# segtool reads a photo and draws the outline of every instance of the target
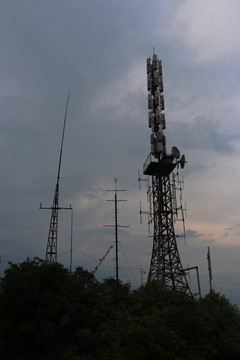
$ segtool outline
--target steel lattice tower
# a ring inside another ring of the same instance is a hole
[[[40,209],[52,209],[48,235],[47,246],[46,250],[45,261],[48,263],[53,263],[57,262],[57,251],[58,229],[58,211],[61,209],[72,209],[72,207],[71,206],[66,208],[60,207],[59,206],[59,187],[60,175],[62,156],[64,136],[65,134],[65,128],[67,117],[67,113],[70,94],[70,90],[69,90],[67,98],[63,127],[61,143],[60,153],[58,166],[57,181],[54,194],[53,203],[52,207],[48,208],[46,207],[42,207],[42,204],[40,204]]]
[[[167,154],[166,145],[166,139],[164,132],[166,126],[164,110],[163,84],[162,73],[162,64],[155,53],[153,57],[147,59],[147,70],[149,122],[149,127],[152,131],[151,136],[151,151],[144,165],[143,173],[151,177],[151,184],[148,189],[148,197],[150,204],[150,216],[149,221],[153,226],[153,244],[151,262],[148,277],[148,281],[155,280],[160,281],[169,287],[186,292],[191,292],[182,265],[177,244],[174,226],[174,214],[173,203],[174,195],[170,177],[174,170],[180,165],[183,169],[185,162],[184,154],[180,159],[180,154],[177,148],[173,146],[171,154]]]

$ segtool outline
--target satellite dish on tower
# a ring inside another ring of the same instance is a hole
[[[184,156],[183,154],[179,162],[182,169],[184,168],[186,162],[185,158],[185,154]]]
[[[174,158],[179,159],[180,157],[180,152],[177,147],[173,146],[175,147],[172,147],[172,154]]]

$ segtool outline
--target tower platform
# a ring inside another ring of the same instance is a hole
[[[143,167],[143,171],[144,175],[159,176],[169,176],[175,167],[177,163],[173,163],[173,159],[172,155],[164,155],[161,160],[153,161],[153,157],[150,154],[145,162]]]

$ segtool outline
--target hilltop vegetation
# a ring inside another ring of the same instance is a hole
[[[124,284],[111,278],[98,282],[91,273],[80,267],[72,274],[60,264],[48,264],[37,258],[17,265],[12,263],[1,282],[0,305],[0,360],[99,360],[153,360],[157,359],[170,360],[230,360],[240,358],[240,316],[237,307],[232,305],[223,295],[212,292],[199,301],[186,294],[167,289],[157,282],[152,282],[133,291],[128,284]]]

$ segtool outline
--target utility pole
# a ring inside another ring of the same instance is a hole
[[[73,209],[71,209],[71,228],[70,243],[70,274],[72,271],[72,253],[73,237]],[[71,205],[70,206],[71,208]]]
[[[65,132],[65,126],[66,124],[68,107],[70,94],[70,90],[69,90],[66,103],[64,120],[63,125],[62,137],[60,151],[59,161],[58,165],[57,182],[56,184],[52,207],[44,207],[40,203],[40,209],[52,209],[49,230],[47,244],[45,259],[46,263],[53,263],[57,262],[57,254],[58,232],[58,210],[63,209],[72,210],[72,207],[59,207],[59,189],[60,175],[62,156],[63,148],[63,144]]]
[[[207,258],[208,264],[209,280],[210,288],[210,292],[212,292],[212,271],[211,262],[210,247],[208,247]]]
[[[115,262],[116,266],[115,265],[116,271],[116,280],[119,280],[119,268],[118,249],[118,242],[119,244],[118,237],[118,228],[121,227],[129,227],[129,226],[118,225],[118,212],[117,203],[119,202],[126,201],[128,200],[119,200],[117,196],[118,192],[122,192],[127,190],[123,190],[117,189],[117,181],[118,181],[117,177],[114,177],[115,187],[115,189],[113,190],[105,190],[108,191],[114,192],[114,200],[105,200],[108,201],[114,201],[115,206],[114,207],[114,214],[115,224],[113,225],[104,225],[102,226],[109,227],[114,227],[115,229],[115,254],[116,258]]]

